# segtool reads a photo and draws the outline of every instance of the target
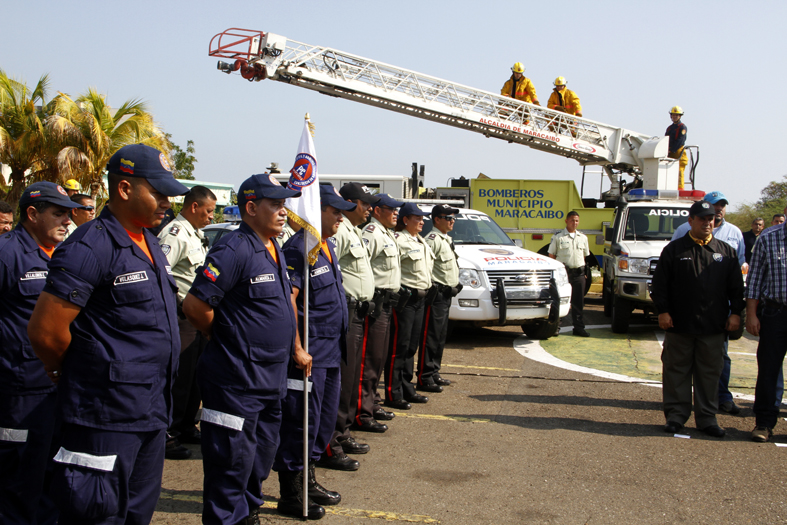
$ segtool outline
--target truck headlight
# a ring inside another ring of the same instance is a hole
[[[569,284],[567,273],[565,267],[562,267],[554,272],[554,276],[555,280],[557,286],[563,286]]]
[[[460,269],[459,274],[459,281],[464,287],[479,288],[481,285],[481,280],[477,271],[472,269]]]
[[[648,275],[650,264],[648,259],[640,258],[621,258],[618,262],[618,268],[622,271],[633,273],[638,273]]]

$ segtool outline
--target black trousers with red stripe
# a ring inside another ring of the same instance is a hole
[[[339,441],[351,436],[349,428],[355,419],[358,401],[358,390],[361,364],[367,336],[367,318],[358,316],[357,311],[349,311],[349,324],[346,339],[346,358],[342,360],[340,368],[341,378],[341,389],[335,430],[326,451],[328,455],[343,453]]]
[[[390,329],[392,316],[390,307],[383,309],[377,318],[369,317],[367,321],[368,328],[367,333],[368,335],[361,365],[358,406],[356,413],[356,422],[373,419],[374,410],[379,407],[379,398],[377,394],[377,390],[389,350]]]
[[[415,386],[412,382],[414,374],[414,357],[417,351],[422,329],[424,317],[424,298],[412,298],[400,312],[394,311],[392,316],[390,342],[390,352],[387,359],[385,369],[385,400],[389,401],[412,398],[416,393]]]
[[[420,343],[417,371],[417,385],[423,385],[434,384],[435,376],[439,376],[440,367],[447,335],[449,313],[451,298],[439,293],[431,305],[425,308],[424,327]]]

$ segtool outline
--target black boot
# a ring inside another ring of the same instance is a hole
[[[315,503],[319,505],[329,506],[339,504],[341,500],[341,494],[326,489],[316,481],[315,468],[314,463],[309,463],[308,480],[308,494],[310,499]]]
[[[256,509],[251,509],[248,517],[241,521],[239,525],[260,525],[259,516],[259,508],[254,508]]]
[[[278,512],[284,515],[300,518],[303,517],[303,471],[287,471],[283,470],[278,473],[280,485],[280,499],[277,506]],[[308,508],[308,519],[315,520],[320,519],[325,516],[325,512],[324,508],[313,503],[309,497]]]

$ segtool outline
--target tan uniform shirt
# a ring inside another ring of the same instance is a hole
[[[406,231],[403,231],[394,233],[399,250],[401,265],[401,284],[410,288],[423,290],[427,289],[432,285],[431,276],[434,260],[434,255],[431,249],[419,235],[413,236]]]
[[[280,247],[282,247],[286,241],[290,238],[296,233],[289,224],[285,221],[282,231],[276,239]]]
[[[192,285],[196,275],[196,271],[199,266],[203,265],[207,254],[207,249],[203,244],[204,235],[200,230],[196,230],[186,218],[180,214],[158,234],[161,248],[171,266],[172,274],[178,286],[178,295],[182,302]]]
[[[67,227],[67,230],[65,236],[64,235],[64,240],[77,229],[77,227],[76,223],[72,221]]]
[[[577,230],[573,238],[565,228],[563,231],[553,236],[548,251],[549,254],[556,255],[556,260],[563,263],[568,268],[575,269],[585,265],[585,257],[590,255],[588,240],[586,236]]]
[[[401,284],[401,268],[398,247],[393,232],[384,226],[376,219],[372,218],[370,223],[362,230],[362,237],[369,255],[374,278],[375,288],[383,289],[398,292]]]
[[[458,282],[458,274],[459,270],[458,265],[457,256],[451,246],[453,240],[447,235],[434,228],[426,237],[425,241],[433,251],[435,258],[432,274],[433,280],[437,283],[453,287],[457,286]]]
[[[339,263],[343,279],[343,283],[346,294],[360,301],[369,301],[374,295],[374,279],[368,255],[358,229],[353,226],[346,217],[340,224],[337,234],[332,239],[335,245],[335,251],[339,259]]]

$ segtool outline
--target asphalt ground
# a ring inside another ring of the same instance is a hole
[[[323,522],[371,525],[378,522],[467,524],[527,523],[583,524],[649,523],[787,523],[787,448],[750,442],[749,436],[754,420],[748,395],[736,400],[743,410],[739,416],[719,415],[718,421],[728,431],[725,439],[708,438],[688,421],[684,439],[664,433],[660,385],[646,383],[660,380],[659,332],[654,320],[635,315],[629,336],[612,335],[597,296],[590,296],[586,312],[592,338],[576,338],[568,332],[546,342],[529,341],[517,327],[458,329],[449,341],[443,361],[443,376],[455,382],[442,393],[429,394],[430,402],[398,413],[385,434],[355,433],[355,438],[372,446],[370,454],[354,456],[361,464],[360,470],[350,473],[317,469],[317,478],[326,488],[340,492],[344,498],[339,506],[329,507]],[[202,469],[199,446],[188,445],[195,453],[190,461],[166,461],[162,493],[153,524],[200,524]],[[756,340],[746,337],[731,344],[734,392],[753,394],[748,386],[756,376]],[[267,503],[261,510],[262,523],[285,523],[299,520],[279,516],[274,509],[279,485],[275,471],[263,485]],[[787,445],[787,423],[781,419],[775,430],[775,442]]]

